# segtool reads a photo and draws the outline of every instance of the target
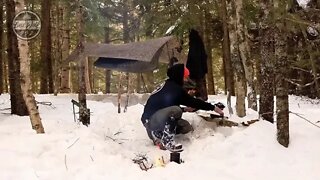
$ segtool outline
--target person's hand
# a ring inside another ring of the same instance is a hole
[[[185,107],[184,110],[186,112],[193,112],[197,109],[190,107]]]
[[[215,106],[214,111],[217,112],[220,116],[224,116],[224,114],[223,110],[218,107],[219,106]]]

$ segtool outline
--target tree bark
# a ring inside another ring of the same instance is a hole
[[[53,42],[53,46],[57,48],[56,49],[54,52],[54,74],[54,95],[57,96],[57,95],[60,91],[61,80],[61,76],[62,56],[62,41],[60,37],[62,36],[62,30],[59,28],[62,26],[63,18],[62,20],[63,15],[62,6],[61,8],[60,2],[56,2],[55,7],[52,11],[51,13],[53,18],[52,19],[52,23],[51,27],[55,27],[53,30],[52,34],[54,34]]]
[[[89,94],[91,93],[90,78],[89,62],[87,61],[89,61],[88,57],[85,57],[84,67],[85,77],[85,83],[86,93]]]
[[[35,99],[32,92],[31,82],[30,75],[30,66],[29,49],[28,42],[25,40],[18,39],[19,53],[20,58],[21,78],[21,87],[23,95],[24,100],[25,100],[29,115],[32,127],[37,133],[44,133],[44,129],[41,120],[39,112],[36,103]],[[24,0],[17,0],[16,2],[16,6],[17,12],[23,10],[24,6]]]
[[[205,12],[205,40],[207,55],[208,59],[207,60],[208,73],[207,74],[208,90],[208,94],[212,94],[211,95],[215,94],[215,86],[213,73],[212,48],[212,43],[210,38],[212,33],[211,32],[210,20],[211,20],[210,14],[207,12]]]
[[[84,26],[83,11],[83,7],[81,3],[81,0],[77,0],[78,8],[77,12],[78,24],[78,28],[79,32],[78,37],[79,35],[79,41],[78,45],[80,50],[80,54],[82,54],[79,58],[79,92],[78,97],[80,105],[79,110],[79,119],[82,124],[88,126],[90,123],[90,112],[88,108],[87,110],[86,93],[86,75],[85,71],[86,57],[83,56],[84,46],[83,44],[85,40],[84,37]]]
[[[20,73],[20,69],[19,52],[17,38],[14,33],[12,28],[13,26],[12,24],[15,12],[15,5],[13,0],[6,0],[6,13],[7,19],[6,17],[7,29],[7,41],[8,49],[7,47],[8,57],[8,65],[9,75],[10,93],[11,109],[11,113],[14,114],[22,116],[28,115],[28,111],[21,91]]]
[[[70,15],[68,3],[65,3],[63,7],[62,6],[63,20],[62,25],[63,29],[62,50],[62,61],[63,61],[69,56],[70,48]],[[60,92],[63,93],[69,93],[71,92],[70,83],[70,78],[71,74],[70,69],[70,64],[68,63],[61,63],[63,64],[61,69]]]
[[[245,14],[245,12],[243,8],[243,0],[237,0],[236,3],[236,13],[237,35],[237,39],[239,43],[239,50],[240,58],[242,62],[243,72],[241,76],[245,76],[245,78],[243,77],[240,79],[246,79],[247,87],[246,92],[247,90],[247,95],[248,107],[252,109],[256,109],[257,104],[255,94],[255,90],[253,80],[253,75],[254,77],[253,70],[252,60],[250,54],[250,48],[248,44],[248,40],[246,37],[247,33],[248,34],[243,15]]]
[[[41,3],[41,22],[42,26],[41,33],[41,64],[42,66],[41,71],[40,92],[41,94],[45,94],[49,93],[52,89],[52,93],[53,91],[51,84],[52,78],[52,72],[51,51],[51,40],[50,13],[51,1],[46,0],[42,0]]]
[[[227,12],[226,1],[228,0],[221,0],[221,15],[223,26],[223,44],[222,42],[223,49],[222,47],[223,53],[223,62],[224,66],[225,84],[226,89],[232,97],[233,96],[236,95],[235,94],[233,70],[231,61],[230,48],[230,41],[229,36],[228,21]]]
[[[276,109],[277,115],[277,139],[279,143],[285,147],[288,147],[289,143],[289,113],[288,90],[288,83],[285,78],[288,78],[289,67],[290,68],[287,56],[287,38],[285,28],[285,20],[280,17],[284,17],[285,15],[287,3],[282,0],[276,0],[275,5],[275,11],[276,17],[281,19],[276,22],[275,33],[275,51],[276,61],[275,65],[276,73],[276,80],[275,78],[276,86],[276,105],[277,111]]]
[[[4,52],[3,45],[3,29],[4,31],[3,24],[3,9],[4,1],[2,0],[0,3],[0,96],[3,92],[4,88],[3,84],[4,80],[4,77],[5,79],[3,71],[4,69],[3,52]]]
[[[261,61],[260,65],[261,73],[260,92],[259,114],[266,120],[272,123],[274,122],[274,69],[274,58],[275,60],[274,53],[274,37],[271,36],[274,34],[274,29],[271,23],[271,18],[272,0],[267,0],[265,1],[260,1],[260,4],[262,16],[260,22],[260,31],[259,33],[261,38],[260,41],[261,49],[260,54],[261,52]]]
[[[105,92],[106,94],[111,93],[111,70],[109,70],[107,69],[105,73]],[[104,42],[106,43],[110,43],[110,29],[108,26],[104,28],[105,33]]]
[[[239,28],[237,26],[237,17],[237,13],[236,9],[241,0],[237,1],[237,3],[234,2],[236,1],[231,0],[229,4],[230,23],[228,24],[230,25],[229,32],[230,41],[231,59],[235,71],[236,83],[235,82],[236,88],[236,110],[237,114],[239,117],[243,117],[246,115],[245,102],[245,87],[244,70],[240,55],[238,35]]]

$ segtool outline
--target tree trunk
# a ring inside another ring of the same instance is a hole
[[[235,72],[236,78],[236,84],[235,82],[236,88],[236,110],[237,114],[239,117],[243,117],[246,115],[245,102],[245,87],[244,70],[239,50],[239,44],[238,33],[239,29],[237,26],[237,17],[240,16],[236,14],[238,13],[236,10],[237,6],[242,3],[241,0],[239,0],[236,5],[235,1],[230,1],[229,7],[230,9],[229,14],[230,12],[230,26],[229,30],[231,57],[231,61],[232,61]]]
[[[285,78],[288,78],[288,73],[290,68],[287,56],[287,38],[285,28],[285,21],[282,17],[286,16],[285,15],[287,2],[280,0],[276,0],[275,5],[275,13],[277,18],[280,17],[281,19],[276,22],[275,33],[275,49],[276,63],[275,61],[276,77],[275,81],[276,83],[276,95],[277,129],[277,139],[279,143],[285,147],[288,147],[289,143],[289,113],[288,90],[288,83]]]
[[[62,61],[66,61],[64,60],[69,56],[70,48],[70,15],[68,3],[64,3],[66,4],[63,4],[61,8],[62,8],[63,18],[62,25],[63,29],[62,49]],[[68,63],[62,63],[63,65],[61,69],[60,92],[63,93],[69,93],[71,92],[70,83],[70,74],[71,76],[70,69],[70,64]]]
[[[4,1],[2,0],[0,3],[0,96],[3,92],[3,83],[5,78],[4,75],[3,71],[4,69],[3,52],[4,52],[3,45],[3,29],[4,31],[3,24],[3,9]]]
[[[260,93],[259,114],[266,120],[272,123],[274,122],[274,82],[274,58],[275,60],[274,53],[274,37],[271,37],[274,33],[273,25],[271,23],[272,14],[271,8],[272,10],[272,0],[266,1],[260,1],[260,6],[262,9],[262,16],[260,19],[260,32],[259,32],[261,39],[260,38],[261,52],[261,61],[260,65],[261,71]]]
[[[122,85],[121,80],[122,82],[122,75],[121,71],[118,75],[118,88],[117,86],[118,94],[117,98],[118,102],[117,100],[118,104],[118,113],[121,113],[121,99]]]
[[[210,20],[211,20],[210,14],[207,12],[205,12],[205,40],[207,55],[208,58],[207,63],[208,71],[207,75],[208,87],[208,94],[212,94],[211,95],[215,94],[215,86],[213,73],[212,48],[212,43],[210,38],[212,33],[211,32]]]
[[[60,37],[62,36],[62,30],[59,28],[62,26],[63,18],[62,20],[63,12],[60,3],[61,2],[56,2],[55,7],[55,9],[50,13],[53,15],[52,22],[52,26],[50,27],[56,27],[52,30],[55,30],[51,33],[55,35],[55,36],[53,39],[53,46],[57,48],[56,49],[54,52],[55,56],[54,57],[54,95],[56,96],[60,91],[61,80],[60,75],[61,77],[62,56],[62,41]]]
[[[89,64],[88,60],[89,61],[88,57],[85,57],[84,68],[85,66],[84,70],[85,74],[85,82],[86,94],[90,94],[91,93],[90,80],[90,75]]]
[[[223,44],[222,42],[223,49],[222,47],[223,53],[223,62],[224,66],[225,84],[225,89],[231,93],[226,93],[232,95],[230,96],[234,96],[235,94],[233,70],[231,61],[230,48],[230,43],[229,34],[228,23],[227,12],[226,1],[228,0],[221,0],[221,15],[223,26]]]
[[[20,73],[20,69],[19,52],[17,38],[13,31],[13,26],[12,24],[15,12],[15,5],[13,0],[6,0],[6,13],[7,19],[6,17],[7,29],[7,41],[8,49],[7,47],[8,61],[9,79],[10,89],[11,111],[12,114],[14,114],[22,116],[28,115],[28,111],[21,91]]]
[[[106,95],[107,93],[111,93],[111,70],[109,70],[107,69],[105,73],[105,91]],[[106,43],[110,43],[110,28],[108,27],[106,27],[104,28],[105,32],[104,42]]]
[[[41,120],[39,112],[37,108],[36,102],[32,92],[30,74],[30,63],[28,42],[25,40],[18,39],[19,53],[20,58],[21,78],[21,90],[22,88],[23,97],[26,103],[29,114],[32,127],[38,133],[44,133],[44,129]],[[17,12],[23,10],[24,6],[24,0],[17,0],[16,2],[16,6]]]
[[[78,24],[78,28],[79,32],[78,37],[79,35],[79,41],[78,45],[80,49],[79,66],[79,92],[78,97],[80,105],[79,110],[79,119],[82,124],[88,126],[90,123],[90,111],[87,107],[86,96],[86,73],[85,69],[86,59],[83,54],[84,49],[84,45],[83,44],[85,40],[84,37],[84,26],[83,11],[83,7],[81,3],[81,0],[77,0],[78,8],[77,12]]]
[[[105,92],[106,94],[111,93],[111,70],[106,70],[105,73],[105,83],[106,81],[105,88]]]
[[[250,48],[248,44],[248,39],[246,38],[247,32],[247,28],[246,28],[243,15],[245,14],[245,12],[243,8],[243,1],[241,0],[237,0],[236,3],[236,13],[237,35],[237,39],[238,41],[240,58],[242,62],[243,72],[242,79],[244,79],[244,75],[247,83],[247,95],[248,107],[252,109],[255,109],[257,105],[256,98],[254,95],[256,94],[255,91],[253,80],[253,65],[252,60],[250,54]]]
[[[52,83],[49,81],[52,80],[52,73],[51,52],[51,45],[50,14],[51,1],[46,0],[42,0],[41,3],[41,22],[42,26],[41,33],[41,67],[42,65],[41,71],[40,92],[42,94],[46,94],[50,91],[52,91],[48,88],[52,86],[48,84]]]
[[[141,73],[136,73],[137,81],[135,82],[137,82],[136,86],[137,86],[136,92],[139,93],[141,93]]]

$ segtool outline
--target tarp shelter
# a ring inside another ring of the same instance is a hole
[[[165,63],[169,63],[170,58],[174,56],[178,58],[181,63],[185,62],[186,56],[179,52],[180,43],[174,36],[170,36],[160,38],[137,42],[128,43],[124,44],[115,44],[93,43],[84,43],[84,48],[82,53],[80,53],[80,48],[78,47],[73,51],[67,59],[67,61],[75,61],[79,60],[81,56],[84,57],[93,57],[95,60],[94,64],[95,66],[107,69],[128,72],[138,73],[152,71],[158,67],[159,62]]]

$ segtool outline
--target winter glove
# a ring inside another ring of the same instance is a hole
[[[214,105],[222,110],[226,107],[225,106],[223,103],[219,102],[217,103],[214,104]]]
[[[214,104],[215,108],[214,111],[218,113],[219,115],[223,117],[224,115],[223,109],[225,108],[225,105],[220,102]]]

